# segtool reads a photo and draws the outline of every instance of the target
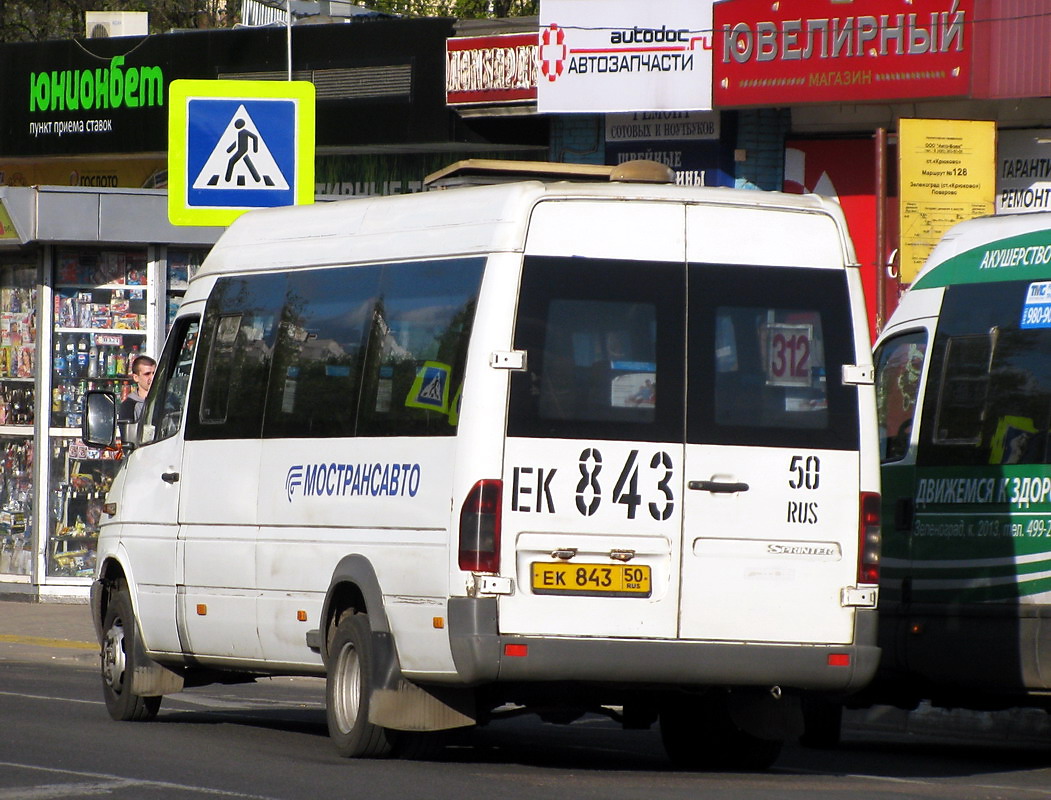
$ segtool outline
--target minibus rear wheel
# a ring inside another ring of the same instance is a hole
[[[373,684],[371,629],[367,616],[362,614],[347,614],[340,621],[329,644],[330,659],[326,685],[326,710],[329,732],[339,754],[349,758],[380,758],[392,754],[393,737],[386,729],[368,722],[370,698]]]

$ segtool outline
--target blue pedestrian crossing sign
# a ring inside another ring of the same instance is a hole
[[[449,380],[451,372],[451,366],[440,362],[426,361],[418,371],[405,402],[405,406],[437,411],[443,413],[448,413],[449,407]]]
[[[314,191],[315,92],[311,82],[175,80],[169,87],[169,162],[168,166],[169,220],[176,225],[206,225],[226,226],[248,209],[313,203]]]

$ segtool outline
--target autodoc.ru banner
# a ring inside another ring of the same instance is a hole
[[[643,110],[711,110],[712,0],[664,0],[658,3],[641,3],[630,0],[546,0],[541,6],[541,27],[538,54],[538,110],[543,113],[620,112]]]

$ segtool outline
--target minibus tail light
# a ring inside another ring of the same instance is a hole
[[[458,563],[461,570],[473,572],[498,572],[501,523],[502,480],[481,480],[474,485],[463,504],[460,517],[459,532]]]
[[[878,493],[862,492],[860,498],[858,584],[878,584],[880,575],[881,523],[881,497]]]

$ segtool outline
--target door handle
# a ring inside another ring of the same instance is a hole
[[[742,482],[725,482],[709,480],[703,481],[688,481],[688,488],[691,490],[707,491],[713,493],[735,493],[749,490],[749,484]]]
[[[912,534],[915,507],[913,498],[909,497],[902,497],[897,500],[894,509],[894,531],[908,534]]]
[[[163,481],[172,484],[178,482],[180,478],[180,474],[177,472],[163,472],[160,477]]]

